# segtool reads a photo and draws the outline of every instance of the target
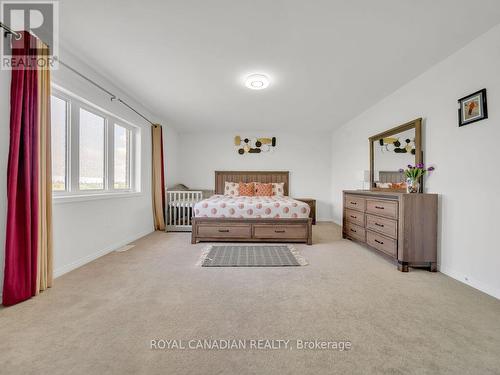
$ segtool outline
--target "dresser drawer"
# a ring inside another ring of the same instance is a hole
[[[359,211],[364,212],[366,207],[366,202],[365,198],[360,197],[353,195],[345,195],[345,208],[347,209],[351,209]]]
[[[397,238],[398,224],[396,220],[386,218],[367,214],[366,217],[366,228],[367,228],[396,239]]]
[[[238,225],[229,225],[225,226],[211,225],[202,225],[198,226],[197,236],[201,237],[222,238],[250,238],[251,234],[251,225],[240,224]]]
[[[354,210],[346,209],[345,214],[346,221],[357,225],[363,227],[365,226],[364,214]]]
[[[254,238],[265,239],[278,239],[282,238],[291,239],[302,239],[307,237],[307,225],[254,225]]]
[[[366,199],[366,212],[391,218],[398,219],[398,203],[393,201],[382,200]]]
[[[397,257],[397,241],[388,237],[382,235],[374,232],[370,230],[367,230],[366,235],[366,241],[368,245],[373,247],[383,252],[392,257]]]
[[[365,229],[361,227],[354,224],[348,222],[346,225],[345,232],[347,236],[360,241],[364,242],[366,241],[365,234]]]

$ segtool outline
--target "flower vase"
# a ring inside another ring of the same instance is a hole
[[[407,193],[419,193],[420,191],[420,184],[418,180],[409,179],[408,178],[406,182],[407,184]]]

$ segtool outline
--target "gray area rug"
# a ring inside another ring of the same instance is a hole
[[[293,246],[289,245],[212,245],[204,250],[199,262],[202,267],[274,267],[307,265],[307,261],[299,254]]]

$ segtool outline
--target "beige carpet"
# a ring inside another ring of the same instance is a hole
[[[405,274],[399,272],[385,259],[349,241],[341,240],[338,225],[324,224],[314,227],[314,246],[296,245],[311,265],[303,267],[258,268],[203,268],[194,266],[204,245],[190,245],[188,233],[168,234],[157,232],[138,241],[136,247],[124,253],[112,253],[56,280],[54,288],[29,301],[0,311],[0,373],[5,374],[409,374],[500,374],[500,302],[439,273],[415,271]],[[343,352],[323,350],[239,350],[227,351],[197,350],[150,350],[150,340],[155,338],[188,340],[202,338],[351,340],[352,350]]]

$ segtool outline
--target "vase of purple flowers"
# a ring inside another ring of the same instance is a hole
[[[407,193],[420,193],[420,183],[421,179],[425,174],[425,173],[433,171],[435,168],[431,166],[431,167],[426,168],[423,163],[419,163],[414,166],[409,164],[406,169],[400,169],[399,171],[406,177]]]

